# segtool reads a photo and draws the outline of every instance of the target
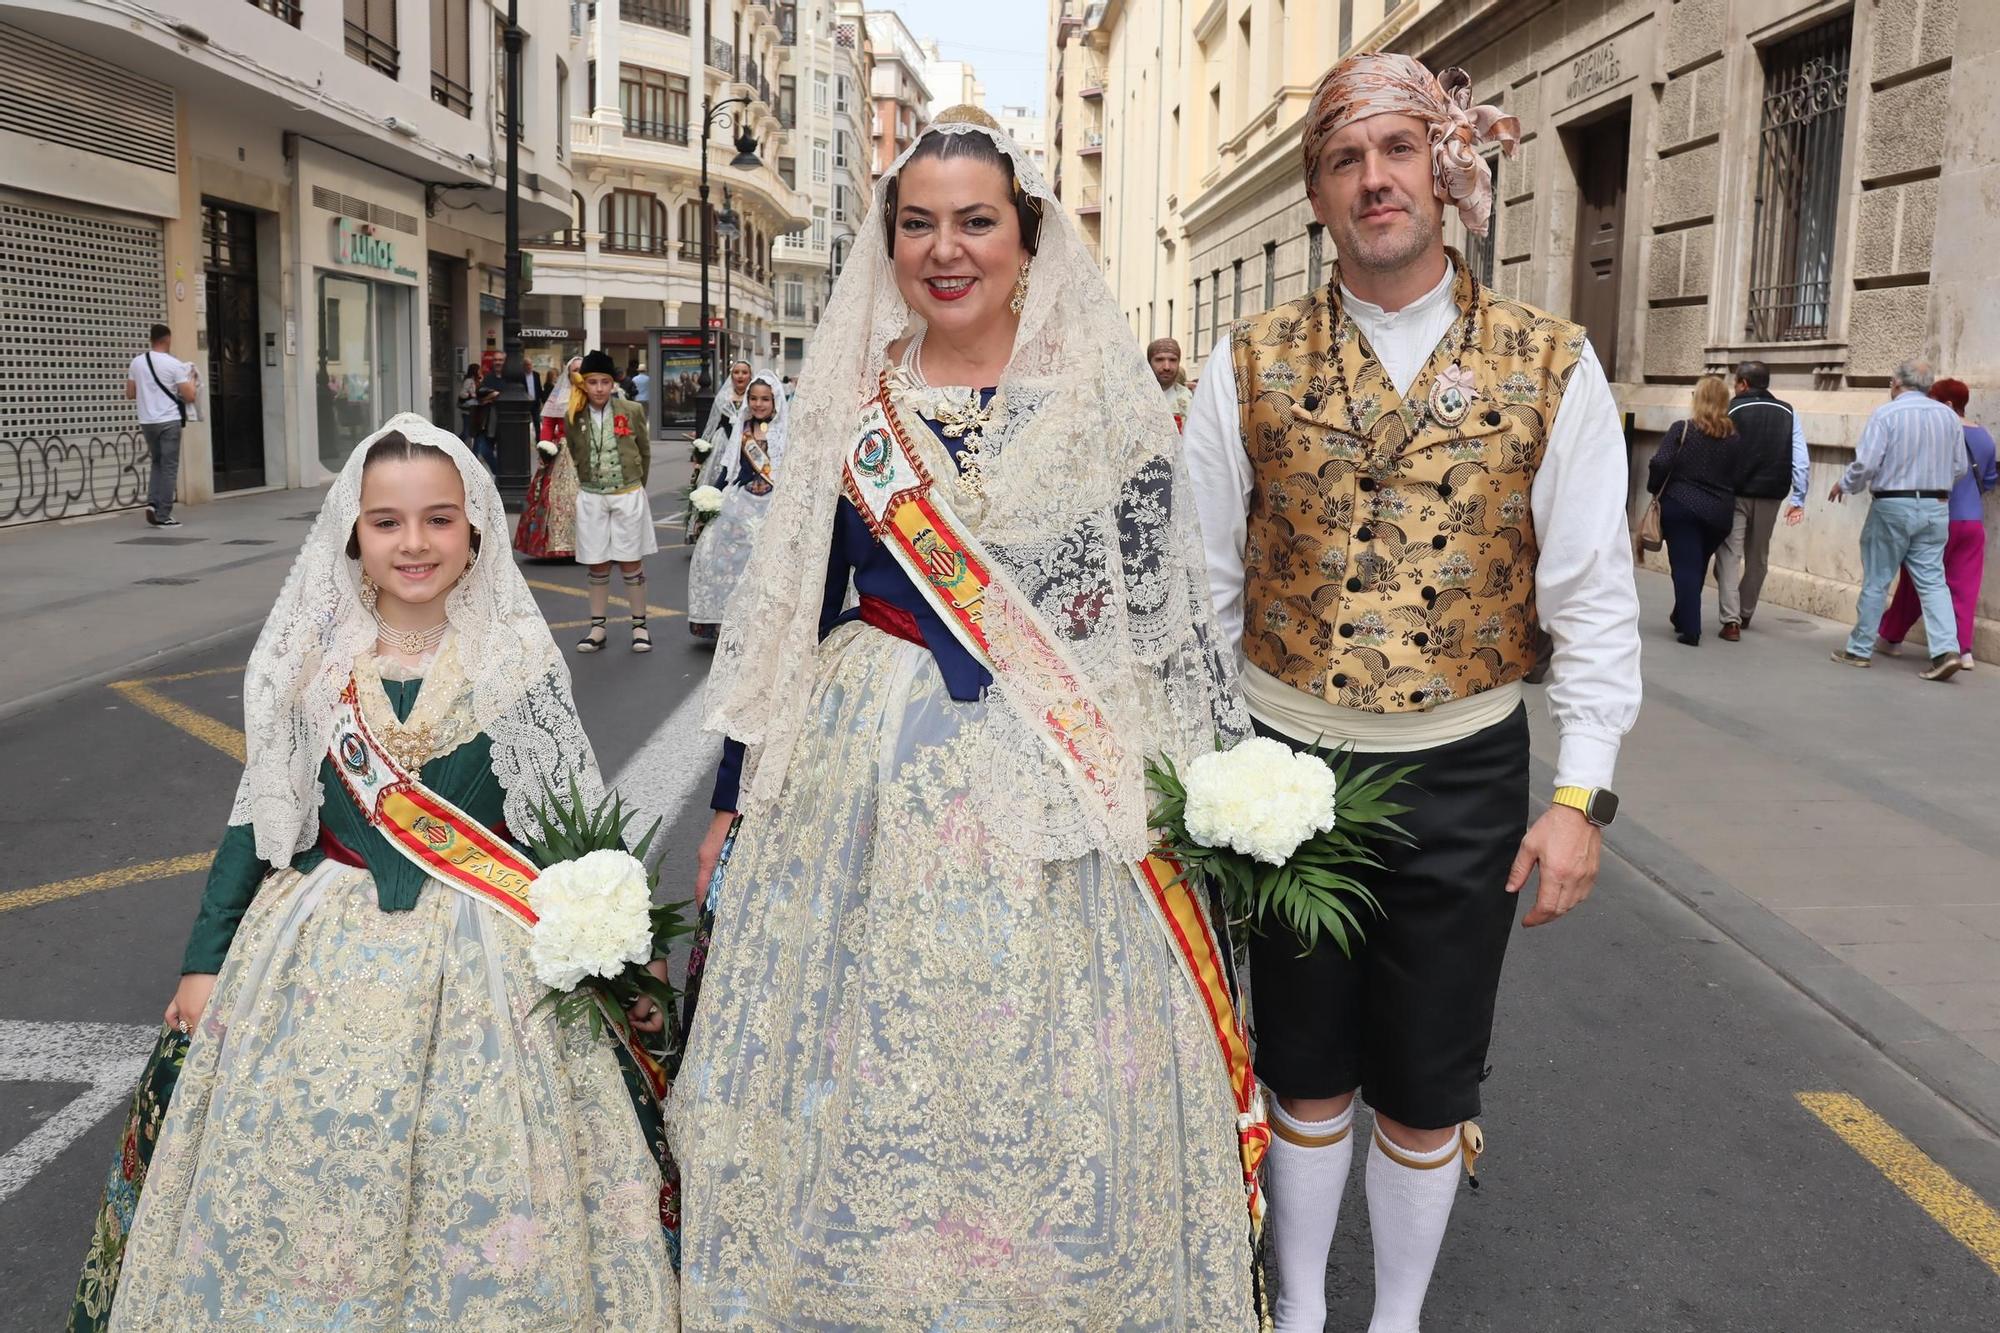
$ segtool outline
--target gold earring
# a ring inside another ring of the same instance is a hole
[[[1009,304],[1010,311],[1016,316],[1022,315],[1028,295],[1028,281],[1032,259],[1023,261]]]
[[[364,572],[361,577],[361,601],[364,608],[372,614],[377,606],[379,591],[378,586],[371,577]]]

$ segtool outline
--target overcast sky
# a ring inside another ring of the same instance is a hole
[[[1044,110],[1047,9],[1046,0],[886,0],[882,7],[896,10],[918,39],[936,38],[945,58],[971,62],[986,89],[989,106],[1025,105],[1038,115]]]

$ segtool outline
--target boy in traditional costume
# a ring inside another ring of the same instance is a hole
[[[659,550],[647,488],[651,457],[650,433],[644,408],[618,393],[615,362],[602,349],[590,352],[581,362],[582,400],[573,404],[565,423],[566,444],[577,473],[576,556],[589,569],[590,628],[576,646],[578,653],[595,653],[605,646],[611,564],[617,563],[632,616],[632,652],[651,652],[643,558]]]

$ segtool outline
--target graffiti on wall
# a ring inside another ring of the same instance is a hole
[[[136,508],[146,501],[149,475],[149,453],[143,434],[136,426],[128,430],[101,433],[0,438],[0,526]]]

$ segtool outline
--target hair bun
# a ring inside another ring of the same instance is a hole
[[[933,117],[931,123],[932,127],[959,124],[970,124],[997,131],[1002,128],[997,120],[981,107],[971,104],[959,104],[948,108]]]

